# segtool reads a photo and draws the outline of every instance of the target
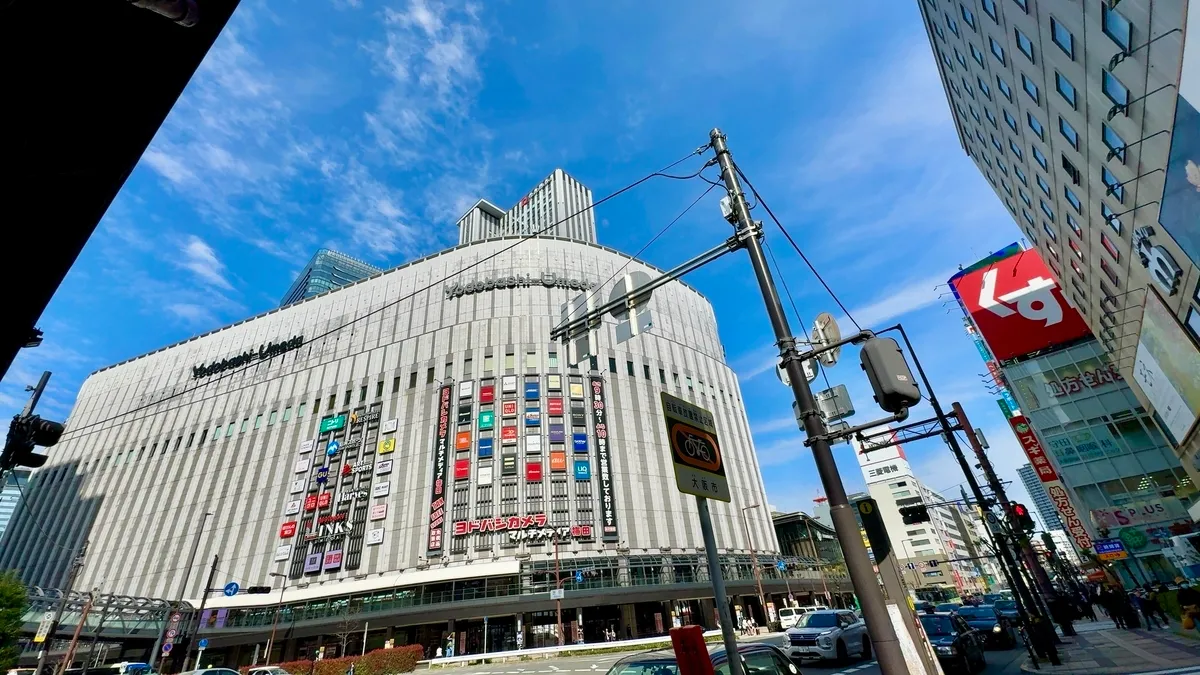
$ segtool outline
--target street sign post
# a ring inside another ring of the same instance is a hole
[[[786,569],[786,565],[785,561],[781,560],[777,561],[776,566],[779,571],[785,571]]]
[[[712,412],[663,392],[661,396],[668,437],[679,492],[706,498],[710,498],[729,503],[731,498]]]
[[[1095,550],[1098,558],[1103,561],[1110,561],[1127,559],[1129,555],[1123,543],[1120,539],[1103,539],[1094,541]]]
[[[550,600],[560,600],[565,597],[565,593],[564,589],[559,588],[557,589],[551,589],[550,594]]]
[[[43,614],[41,622],[39,623],[37,631],[33,639],[33,643],[41,643],[45,642],[54,621],[55,613],[52,611],[48,611]]]
[[[722,573],[708,502],[712,498],[728,503],[731,499],[713,414],[708,410],[663,392],[661,396],[665,424],[675,472],[678,491],[695,496],[713,593],[726,653],[737,654],[737,640]],[[731,675],[743,675],[742,662],[732,658],[729,662]]]

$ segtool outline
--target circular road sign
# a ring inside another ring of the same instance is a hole
[[[779,560],[781,561],[777,561],[777,566],[776,564],[778,570],[782,571],[786,570],[786,565],[785,561]]]
[[[178,635],[178,631],[175,629],[169,629],[166,634],[167,638],[172,639],[176,638]]]
[[[183,616],[179,613],[173,613],[170,618],[171,622],[177,623],[181,621],[182,617]]]
[[[172,650],[173,644],[171,643],[167,643],[162,645],[162,652],[164,655],[168,654]]]
[[[644,272],[638,271],[633,271],[622,277],[610,292],[609,301],[614,302],[651,282],[650,276]],[[635,294],[629,301],[635,309],[647,303],[651,296],[652,290],[641,294]],[[622,322],[629,316],[629,305],[612,309],[610,315]]]
[[[224,587],[223,591],[225,596],[232,597],[236,595],[240,591],[240,586],[235,582],[228,582]]]
[[[197,643],[198,649],[206,649],[209,643],[208,639],[200,639]]]

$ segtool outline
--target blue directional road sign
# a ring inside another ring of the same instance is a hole
[[[162,645],[162,653],[167,654],[171,651],[173,647],[173,643],[166,643]]]
[[[229,597],[233,597],[239,592],[240,588],[239,584],[235,582],[228,582],[224,587],[223,591],[225,596]]]
[[[582,571],[577,570],[575,573],[575,582],[578,583],[582,583],[583,579],[583,576]]]
[[[340,445],[337,440],[331,440],[327,446],[327,456],[331,457],[335,456],[338,452]]]
[[[203,638],[197,641],[198,649],[206,649],[209,643],[208,639]]]
[[[784,561],[780,560],[779,562],[778,560],[776,566],[778,570],[782,571],[786,570],[786,564]]]

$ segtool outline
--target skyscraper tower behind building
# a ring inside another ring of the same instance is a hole
[[[382,270],[342,253],[328,249],[319,249],[300,273],[281,301],[280,308],[369,277],[382,272]]]
[[[485,199],[480,199],[458,221],[460,245],[500,236],[539,233],[545,236],[561,237],[589,243],[597,242],[591,190],[560,169],[555,170],[516,204],[506,212]]]
[[[1032,465],[1027,463],[1018,469],[1017,472],[1028,493],[1033,501],[1034,507],[1040,516],[1046,531],[1063,530],[1063,525],[1056,509]]]

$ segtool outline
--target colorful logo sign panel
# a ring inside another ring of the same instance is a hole
[[[596,463],[600,476],[599,492],[601,510],[602,536],[605,541],[617,541],[619,537],[617,518],[615,486],[613,480],[611,456],[607,426],[607,411],[604,390],[604,380],[598,376],[590,376],[590,388],[595,446],[596,450]]]
[[[427,552],[429,556],[441,556],[444,545],[443,541],[446,510],[446,485],[449,462],[449,442],[452,386],[446,385],[440,388],[438,394],[438,413],[433,450],[433,474],[431,478],[431,494],[429,510],[429,530],[427,540]]]

